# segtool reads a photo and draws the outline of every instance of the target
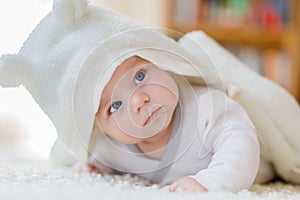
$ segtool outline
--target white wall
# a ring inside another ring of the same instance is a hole
[[[146,25],[156,27],[166,27],[168,22],[168,20],[169,4],[170,0],[91,0],[92,3],[103,5],[103,6],[111,8],[114,10],[129,16],[141,22]]]
[[[7,53],[13,53],[17,51],[21,46],[23,42],[31,31],[44,16],[51,10],[52,4],[52,0],[0,0],[0,24],[1,28],[0,41],[0,55]]]
[[[56,134],[54,126],[34,101],[29,93],[25,89],[24,87],[16,88],[0,88],[0,157],[7,157],[14,156],[26,158],[35,156],[46,157],[49,153],[50,147],[54,141]],[[0,37],[0,54],[17,53],[22,44],[33,29],[38,23],[52,8],[52,0],[0,0],[0,24],[1,28]]]

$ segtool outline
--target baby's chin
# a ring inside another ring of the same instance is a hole
[[[127,136],[127,138],[121,138],[123,139],[119,138],[117,139],[118,141],[124,144],[137,144],[143,142],[151,141],[159,135],[159,132],[151,134],[148,137],[144,135],[142,137],[130,135]]]
[[[141,142],[142,141],[144,140],[142,139],[130,136],[127,136],[123,138],[113,138],[115,139],[121,143],[123,144],[127,144],[129,145],[133,144],[137,144]]]
[[[164,115],[166,116],[162,116],[162,118],[155,122],[153,122],[157,124],[150,124],[147,126],[142,127],[137,127],[134,129],[129,130],[131,131],[125,131],[123,130],[125,136],[122,141],[118,140],[121,142],[125,144],[137,144],[141,142],[145,142],[149,141],[150,142],[160,138],[166,133],[165,129],[169,128],[172,122],[173,117],[172,116],[168,116]],[[133,132],[136,134],[129,134]]]

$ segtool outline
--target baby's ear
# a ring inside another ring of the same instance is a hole
[[[75,22],[83,17],[86,12],[87,8],[87,0],[54,0],[53,7],[53,12],[57,20],[59,20],[59,22],[63,23],[66,25],[71,25],[75,23]]]
[[[17,55],[2,55],[0,59],[0,86],[9,87],[17,87],[22,84],[25,84],[29,82],[32,82],[34,80],[30,80],[32,76],[32,68],[30,63],[26,60],[22,58]]]

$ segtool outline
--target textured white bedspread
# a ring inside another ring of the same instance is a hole
[[[28,199],[32,200],[36,199],[53,200],[66,199],[79,200],[86,199],[90,200],[95,199],[114,199],[123,200],[121,199],[131,200],[162,199],[166,200],[170,199],[178,200],[182,199],[186,200],[195,199],[208,200],[217,199],[223,200],[230,199],[241,199],[245,200],[250,199],[270,199],[274,200],[279,199],[300,199],[300,186],[293,186],[285,184],[279,182],[263,186],[261,185],[254,185],[250,191],[240,191],[239,193],[219,192],[197,193],[199,194],[177,193],[176,194],[168,192],[168,186],[162,187],[158,185],[150,185],[146,182],[135,177],[125,176],[105,176],[94,174],[79,174],[73,173],[70,169],[54,167],[49,164],[45,161],[29,160],[3,160],[0,165],[0,199]]]

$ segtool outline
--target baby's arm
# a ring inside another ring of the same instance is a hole
[[[257,172],[258,160],[256,157],[257,151],[257,145],[255,143],[244,141],[248,139],[238,138],[231,137],[222,142],[224,142],[215,153],[211,162],[207,169],[202,170],[194,176],[187,176],[183,177],[172,183],[170,187],[170,191],[175,192],[182,190],[182,191],[193,192],[199,192],[214,191],[223,190],[235,192],[243,189],[247,189],[251,186],[253,182]],[[244,146],[247,150],[242,147]]]
[[[235,192],[244,189],[249,189],[253,182],[256,176],[258,170],[259,162],[259,146],[257,140],[249,134],[245,133],[245,136],[242,131],[241,133],[237,132],[242,129],[243,129],[241,124],[236,124],[231,127],[228,127],[228,132],[222,134],[222,136],[218,142],[215,147],[215,152],[211,162],[207,169],[202,170],[193,177],[196,180],[209,190],[215,191],[218,190],[223,190]],[[240,129],[236,127],[240,125]]]
[[[171,185],[170,190],[175,192],[179,187],[183,190],[192,192],[197,191],[201,192],[204,191],[215,191],[224,190],[234,192],[243,189],[248,189],[252,184],[257,174],[260,158],[259,145],[255,129],[246,113],[239,104],[226,97],[225,104],[225,111],[221,112],[217,118],[210,120],[210,128],[208,137],[217,138],[211,146],[213,156],[211,161],[207,168],[200,171],[196,175],[184,177],[176,181]],[[213,95],[220,95],[214,91]]]

